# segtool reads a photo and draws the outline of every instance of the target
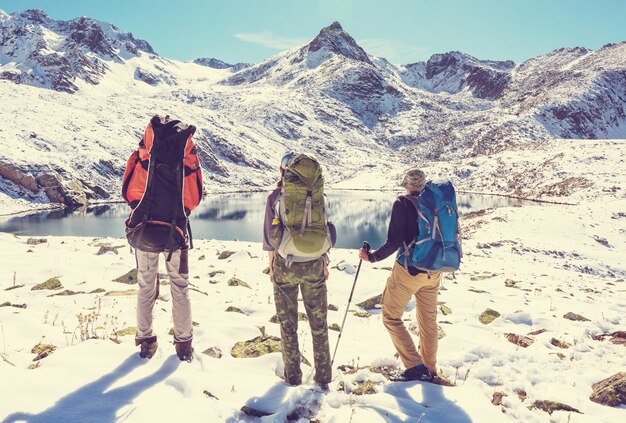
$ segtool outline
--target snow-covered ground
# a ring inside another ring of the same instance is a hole
[[[139,359],[132,335],[113,335],[116,331],[135,326],[135,296],[134,287],[112,281],[132,269],[136,263],[124,240],[52,237],[40,245],[28,245],[26,238],[0,233],[3,264],[0,279],[0,302],[14,305],[0,307],[1,350],[0,419],[7,421],[162,421],[184,417],[186,421],[284,421],[288,418],[326,422],[496,422],[623,422],[626,407],[609,408],[589,401],[592,384],[625,369],[624,346],[591,338],[598,335],[626,329],[626,212],[626,200],[605,195],[599,200],[574,206],[513,207],[486,211],[463,218],[465,260],[455,279],[447,276],[440,293],[439,324],[445,335],[440,341],[438,360],[439,371],[457,385],[450,388],[417,382],[393,383],[365,369],[349,375],[335,369],[331,392],[325,395],[315,389],[311,380],[299,387],[288,387],[281,382],[281,354],[274,353],[255,358],[237,358],[230,356],[234,343],[258,337],[262,326],[268,335],[280,336],[278,325],[268,322],[275,312],[270,282],[264,272],[267,260],[257,243],[198,240],[190,258],[196,359],[180,364],[170,343],[171,303],[168,288],[164,284],[153,314],[161,346],[152,361]],[[372,366],[399,365],[378,311],[372,309],[368,318],[349,313],[335,365]],[[328,301],[340,309],[329,313],[329,324],[340,324],[353,280],[353,266],[334,267],[342,261],[357,266],[356,251],[336,250],[332,254]],[[358,310],[355,304],[382,292],[392,262],[363,265],[351,309]],[[537,400],[559,401],[581,412],[557,411],[551,414],[529,407]],[[312,347],[307,323],[300,323],[300,345],[305,357],[312,362]],[[55,345],[56,351],[36,362],[31,349],[39,343]],[[64,288],[57,290],[30,291],[33,286],[57,276]],[[529,336],[534,342],[525,349],[508,341],[505,333]],[[275,414],[260,419],[243,414],[239,409],[245,405]],[[502,314],[487,326],[479,321],[479,316],[487,307]],[[360,382],[371,381],[377,393],[359,396],[353,392]],[[96,254],[103,243],[119,246],[118,253]],[[562,317],[569,312],[580,314],[590,321],[572,321]],[[212,347],[222,350],[222,358],[214,358],[202,353]],[[250,284],[250,288],[227,284],[233,276]],[[406,324],[415,319],[413,303],[405,313]],[[49,297],[66,289],[84,294]],[[237,252],[220,261],[217,254],[226,250]],[[337,332],[330,330],[331,349],[337,340]],[[492,399],[502,393],[501,405],[492,405]],[[310,368],[303,364],[304,379],[311,374]],[[238,307],[243,313],[225,311],[229,306]],[[113,296],[111,291],[128,291]]]

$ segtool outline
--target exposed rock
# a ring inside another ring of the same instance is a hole
[[[136,334],[137,328],[133,326],[134,327],[127,327],[123,329],[119,330],[114,333],[116,337],[117,336],[128,336],[132,335],[133,336]]]
[[[443,315],[448,315],[452,313],[452,310],[447,306],[443,304],[441,304],[439,308],[441,311]]]
[[[362,318],[368,318],[371,316],[368,312],[362,311],[350,310],[350,311],[354,316]]]
[[[58,290],[63,288],[63,287],[58,277],[53,277],[40,284],[36,285],[31,288],[31,290]]]
[[[49,295],[49,297],[56,296],[70,296],[80,294],[84,294],[84,292],[82,291],[75,292],[71,290],[67,289],[62,291],[61,292]]]
[[[562,316],[565,318],[569,320],[576,321],[589,321],[591,320],[583,316],[572,312],[569,312]]]
[[[579,410],[565,404],[554,401],[544,400],[537,400],[528,408],[533,409],[538,409],[546,412],[551,415],[554,411],[563,411],[574,412],[582,414]]]
[[[361,383],[358,384],[357,387],[351,389],[351,393],[355,395],[367,395],[376,394],[377,392],[374,383],[370,380],[366,380],[365,382]]]
[[[258,336],[256,338],[246,341],[236,343],[231,350],[231,355],[236,358],[249,358],[258,357],[270,353],[281,352],[281,339],[273,336]]]
[[[61,203],[70,206],[82,206],[87,204],[88,202],[85,192],[80,183],[74,180],[69,179],[64,183],[59,175],[55,172],[51,173],[44,173],[37,176],[36,181],[42,188],[52,203]]]
[[[202,352],[202,353],[209,356],[213,358],[220,359],[222,356],[222,352],[219,348],[215,347],[211,347]]]
[[[1,303],[0,306],[1,307],[6,307],[11,306],[11,302],[3,302],[5,303]]]
[[[410,332],[417,336],[419,336],[419,326],[416,321],[411,321],[408,328]],[[446,336],[445,332],[442,328],[441,326],[437,325],[438,337],[439,340],[445,337]]]
[[[340,326],[336,323],[333,323],[327,327],[329,328],[327,329],[339,332],[341,330]]]
[[[232,306],[230,306],[224,311],[227,312],[233,312],[240,313],[245,315],[246,313],[243,312],[240,308]]]
[[[269,266],[265,268],[262,272],[263,273],[269,275],[270,271],[270,267]]]
[[[11,163],[0,162],[0,177],[9,180],[33,193],[37,193],[39,191],[39,187],[34,177],[29,173],[27,173],[18,167]]]
[[[129,271],[125,274],[113,280],[115,282],[117,282],[132,285],[137,284],[137,275],[138,271],[136,268]]]
[[[367,310],[376,308],[376,306],[381,304],[382,297],[382,293],[357,304],[356,305]]]
[[[219,274],[225,274],[225,271],[221,270],[215,270],[217,271],[212,271],[208,273],[208,276],[212,278]]]
[[[492,404],[498,406],[502,404],[502,398],[507,395],[502,392],[495,391],[493,394],[491,402]]]
[[[534,340],[531,338],[521,335],[519,335],[511,333],[508,333],[504,335],[507,339],[508,341],[521,347],[526,348],[531,345],[533,344]]]
[[[129,289],[127,290],[115,290],[109,291],[105,293],[105,296],[133,296],[137,295],[138,291],[135,289]]]
[[[500,317],[500,313],[492,309],[487,308],[484,312],[483,311],[479,317],[479,321],[484,324],[489,324],[499,317]]]
[[[6,288],[5,291],[8,291],[21,288],[25,286],[24,284],[18,284],[20,285],[16,285]]]
[[[611,337],[610,342],[617,345],[622,345],[626,346],[626,331],[617,331],[610,334],[605,334],[594,336],[593,339],[596,340],[602,341],[606,337]]]
[[[218,258],[219,260],[223,260],[227,259],[234,254],[235,254],[235,251],[226,250],[219,253]]]
[[[205,255],[201,255],[198,259],[200,261],[202,261],[206,259],[206,256]]]
[[[220,399],[207,390],[205,390],[204,389],[203,394],[210,398],[214,398],[214,399],[218,400]]]
[[[124,248],[124,246],[117,246],[105,245],[101,245],[96,255],[101,255],[105,254],[109,252],[112,252],[117,255],[118,253],[118,249]]]
[[[46,243],[49,241],[45,238],[30,238],[27,240],[27,244],[30,245],[39,245],[45,243]]]
[[[506,279],[505,282],[504,281],[506,287],[514,287],[520,282],[510,279]]]
[[[89,294],[96,294],[106,292],[106,290],[102,288],[97,288],[89,292]]]
[[[626,404],[626,372],[619,372],[612,376],[594,384],[592,387],[593,391],[590,397],[591,400],[597,403],[613,407]]]
[[[568,343],[557,339],[556,338],[552,338],[550,341],[550,343],[554,346],[564,349],[567,349],[571,347],[571,344]]]
[[[335,305],[329,303],[327,307],[328,310],[331,311],[338,311],[338,307]]]
[[[53,353],[56,349],[57,347],[51,344],[46,344],[40,343],[36,345],[31,349],[31,353],[37,354],[33,361],[37,361],[42,359],[48,356]]]
[[[25,309],[27,308],[27,304],[23,303],[24,304],[11,304],[12,307],[16,308]]]
[[[251,288],[248,283],[245,282],[237,278],[233,277],[232,278],[228,280],[228,286],[240,286],[245,287],[251,289]]]
[[[541,334],[548,331],[545,329],[540,329],[533,331],[527,334],[533,336]]]
[[[267,412],[247,406],[242,406],[241,409],[242,412],[249,416],[259,418],[269,416],[273,414],[274,413]]]
[[[303,321],[308,322],[308,317],[305,313],[301,312],[298,312],[298,321]],[[272,323],[276,323],[276,324],[280,323],[277,315],[273,315],[270,319],[269,321]]]

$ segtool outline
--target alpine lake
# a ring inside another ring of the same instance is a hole
[[[125,204],[114,203],[87,206],[77,209],[68,208],[16,215],[0,216],[0,232],[8,232],[24,236],[74,236],[97,237],[125,237],[124,223],[131,209]],[[193,239],[236,240],[258,242],[262,241],[262,232],[267,192],[244,193],[214,194],[205,196],[199,206],[190,216]],[[375,248],[385,242],[392,205],[399,192],[351,191],[327,191],[327,217],[337,228],[337,248],[359,248],[363,241],[367,241]],[[484,209],[503,207],[515,207],[541,204],[536,202],[498,196],[457,193],[457,203],[460,215]]]

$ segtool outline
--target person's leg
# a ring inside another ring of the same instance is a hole
[[[382,310],[383,322],[400,357],[404,365],[407,369],[423,363],[416,349],[413,341],[402,320],[402,317],[406,306],[414,294],[416,289],[415,282],[407,271],[400,264],[396,263],[388,280],[382,298]]]
[[[191,341],[193,336],[191,306],[188,290],[188,286],[189,282],[188,277],[188,249],[183,249],[174,251],[169,262],[166,261],[166,267],[168,275],[170,279],[170,287],[172,298],[172,310],[174,329],[174,343]],[[167,256],[168,252],[164,252],[163,255]]]
[[[324,263],[322,258],[311,262],[293,264],[299,266],[298,270],[302,276],[302,281],[300,285],[303,301],[310,325],[313,342],[314,363],[316,372],[314,380],[320,384],[327,384],[331,382],[332,378],[331,358],[328,335],[327,314],[327,290],[324,272]]]
[[[436,374],[436,357],[438,345],[437,310],[437,301],[439,285],[441,280],[441,273],[434,273],[429,276],[426,274],[419,274],[416,276],[419,287],[415,295],[416,301],[416,314],[419,331],[420,343],[419,352],[424,364],[432,374]]]
[[[285,262],[280,256],[276,255],[273,265],[274,284],[273,284],[276,313],[280,326],[285,381],[292,385],[299,385],[302,381],[302,373],[300,367],[301,356],[299,349],[297,329],[298,328],[297,309],[298,283],[295,276],[291,269],[287,268]]]
[[[135,338],[137,346],[144,341],[156,341],[156,336],[153,335],[152,326],[152,313],[158,292],[157,282],[158,264],[158,253],[147,252],[136,249],[137,271],[138,288],[139,288],[137,299],[137,330]]]

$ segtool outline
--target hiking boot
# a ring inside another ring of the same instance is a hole
[[[175,349],[178,356],[181,361],[186,361],[190,362],[193,357],[193,349],[191,344],[192,340],[188,340],[190,341],[175,342]]]
[[[325,393],[329,392],[330,388],[328,383],[320,382],[316,382],[317,386],[321,389],[321,391]]]
[[[158,344],[156,340],[156,337],[152,337],[144,340],[136,341],[136,344],[140,345],[140,350],[139,354],[141,358],[145,358],[150,359],[153,357],[157,350]]]
[[[409,380],[426,381],[430,382],[434,378],[435,374],[431,373],[428,369],[424,364],[421,364],[405,370],[401,375],[404,379]]]

